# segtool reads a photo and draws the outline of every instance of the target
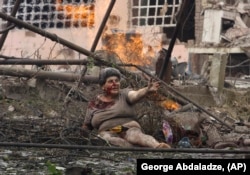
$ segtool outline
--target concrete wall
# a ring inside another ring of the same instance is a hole
[[[206,0],[196,0],[195,3],[196,3],[195,10],[195,44],[199,44],[200,43],[202,39],[203,27],[204,16],[202,15],[202,11],[205,4],[206,4]]]
[[[25,29],[19,30],[20,29],[15,29],[10,31],[7,37],[0,54],[8,56],[27,58],[38,59],[76,59],[85,58],[86,56],[78,53],[64,46],[44,37],[32,32]],[[125,32],[129,32],[133,31],[142,34],[143,42],[144,46],[143,53],[146,56],[150,48],[152,48],[155,55],[162,48],[162,42],[165,38],[165,34],[163,34],[161,28],[156,26],[146,27],[130,28],[130,20],[129,18],[131,13],[129,9],[131,5],[129,1],[117,0],[112,10],[111,15],[118,17],[117,23],[110,23],[110,21],[107,22],[107,27],[105,31],[106,32],[112,33],[112,29],[116,29]],[[95,8],[95,26],[92,28],[80,28],[58,29],[47,29],[45,30],[84,48],[90,50],[99,28],[107,9],[110,4],[111,0],[97,0]],[[188,57],[187,49],[181,44],[177,44],[174,49],[172,56],[177,58],[180,62],[187,61]],[[102,46],[101,40],[99,40],[96,50],[100,50]],[[75,66],[71,66],[69,71],[76,71],[77,67]],[[60,66],[50,66],[54,70],[60,69]],[[27,66],[24,68],[29,68],[32,66]],[[167,48],[169,46],[163,46],[163,47]],[[152,63],[155,61],[153,59]]]

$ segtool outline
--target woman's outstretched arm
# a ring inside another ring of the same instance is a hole
[[[132,90],[128,92],[128,98],[131,104],[135,103],[139,101],[143,98],[149,93],[151,92],[155,92],[159,89],[160,85],[160,82],[154,82],[153,83],[152,78],[149,82],[147,87],[142,88],[138,90]]]

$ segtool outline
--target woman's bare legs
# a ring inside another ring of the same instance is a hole
[[[126,132],[126,133],[124,137],[128,142],[134,145],[137,145],[145,147],[158,148],[170,148],[172,147],[165,143],[160,143],[153,137],[149,135],[143,133],[140,128],[132,127],[134,128],[129,128]]]
[[[152,136],[146,134],[142,132],[141,128],[138,122],[134,121],[132,121],[125,124],[123,124],[123,126],[129,128],[127,131],[120,134],[113,133],[109,131],[103,131],[99,133],[102,138],[108,141],[112,144],[117,146],[126,147],[133,147],[137,145],[140,146],[144,147],[157,148],[171,148],[171,146],[165,143],[160,143]]]
[[[132,147],[135,145],[130,144],[128,141],[120,137],[119,136],[118,134],[114,133],[113,133],[110,131],[103,131],[99,133],[100,137],[109,142],[110,144],[122,147]]]

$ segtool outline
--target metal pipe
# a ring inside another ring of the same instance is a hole
[[[73,73],[69,73],[55,72],[39,70],[31,70],[18,68],[0,67],[0,75],[4,75],[20,77],[37,78],[54,80],[61,81],[65,81],[74,82],[80,79],[81,76],[79,74]],[[83,82],[86,83],[98,83],[98,77],[94,76],[89,76],[89,75],[83,77]]]
[[[100,26],[94,41],[91,48],[91,52],[95,52],[98,42],[104,29],[109,16],[115,3],[115,0],[112,0],[107,10],[103,20]],[[81,81],[87,70],[87,69],[88,68],[84,67],[81,74],[81,77],[78,83],[78,87],[79,85],[80,87]]]
[[[16,2],[15,0],[15,4],[11,13],[11,16],[15,16],[21,3],[21,0],[17,0]],[[2,35],[0,39],[0,50],[1,50],[5,41],[7,37],[8,33],[9,30],[8,30],[3,34]],[[8,21],[7,24],[7,28],[11,27],[12,26],[11,22]]]
[[[16,59],[12,59],[0,60],[0,65],[35,65],[39,66],[46,65],[86,65],[90,62],[86,59],[76,60],[61,60],[63,59],[55,60],[45,60],[41,59],[41,60],[34,59],[18,58],[14,58]],[[124,64],[120,63],[122,64],[115,64],[118,66],[131,67],[135,67],[135,65],[129,64]],[[93,63],[95,66],[99,66],[101,65],[99,62],[94,60]],[[0,57],[1,59],[1,54]]]
[[[107,21],[109,17],[114,5],[116,1],[117,0],[112,0],[107,10],[103,20],[98,31],[94,41],[91,48],[91,52],[94,52],[95,51],[99,40],[102,34],[105,27]]]
[[[166,54],[163,65],[162,66],[159,74],[159,78],[162,80],[164,75],[166,71],[166,69],[168,66],[172,52],[177,36],[180,27],[183,19],[183,9],[188,5],[187,0],[184,0],[181,5],[180,12],[180,16],[177,22],[173,35],[168,48],[167,50],[165,49],[163,50],[167,53]]]
[[[135,147],[128,147],[130,148],[120,147],[97,146],[81,145],[77,145],[57,144],[52,144],[32,143],[27,143],[7,142],[0,142],[0,146],[9,147],[24,147],[43,148],[49,148],[68,149],[84,149],[98,151],[117,151],[121,152],[123,151],[128,152],[126,151],[139,152],[161,152],[188,153],[216,153],[223,154],[221,153],[228,154],[250,154],[250,150],[245,150],[247,149],[241,150],[233,150],[227,149],[229,150],[221,149],[213,149],[193,148],[170,148],[172,149],[164,148],[157,148]]]
[[[24,59],[20,58],[22,59],[14,59],[0,60],[0,65],[85,65],[89,63],[89,61],[87,59],[83,60],[46,60],[28,59]],[[96,65],[98,65],[98,62],[93,63]]]

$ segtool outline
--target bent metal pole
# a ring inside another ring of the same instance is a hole
[[[16,0],[15,4],[11,13],[11,16],[15,16],[22,1],[20,0]],[[9,31],[8,29],[7,31],[3,33],[0,39],[0,50],[1,50],[6,39]],[[14,28],[11,26],[13,26],[9,21],[7,24],[7,28],[10,29]]]
[[[111,1],[105,15],[104,14],[104,19],[103,19],[101,24],[97,33],[94,41],[91,48],[91,52],[94,52],[95,51],[98,44],[98,42],[101,36],[106,25],[106,23],[114,6],[116,1],[117,0],[111,0]]]

